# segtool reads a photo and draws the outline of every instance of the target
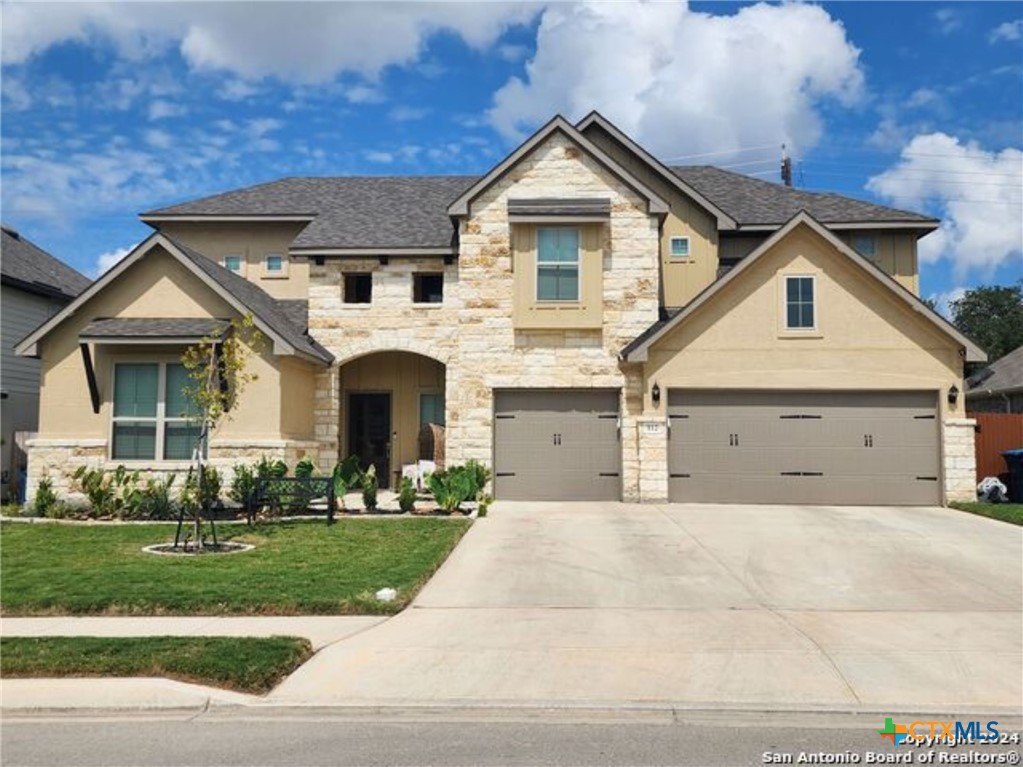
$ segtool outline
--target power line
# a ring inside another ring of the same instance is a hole
[[[996,177],[1017,178],[1023,177],[1023,167],[1020,173],[1001,173],[982,171],[964,171],[947,169],[903,167],[896,170],[901,173],[909,172],[960,175],[975,175]],[[837,166],[870,169],[881,168],[885,171],[894,170],[894,166],[885,166],[880,164],[849,163],[845,162],[800,158],[796,161],[805,164],[814,165]]]
[[[701,153],[677,156],[673,157],[661,158],[661,162],[671,162],[680,160],[719,155],[738,154],[746,152],[755,151],[780,147],[780,143],[760,146]]]
[[[1023,190],[1023,182],[1012,184],[1008,184],[997,182],[990,182],[959,180],[935,180],[934,185],[939,187],[946,184],[957,185],[997,187],[1012,189],[1019,189]],[[860,174],[852,173],[844,173],[832,171],[814,171],[810,170],[806,171],[811,175],[837,177],[856,178],[860,177]]]

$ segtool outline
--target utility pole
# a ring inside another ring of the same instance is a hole
[[[784,143],[782,146],[781,173],[781,179],[785,186],[790,187],[792,186],[792,163],[786,149],[786,145]]]

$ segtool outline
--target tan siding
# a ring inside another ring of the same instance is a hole
[[[858,230],[854,232],[846,231],[837,233],[840,239],[852,247],[855,236],[874,236],[877,241],[877,254],[874,261],[877,266],[892,276],[904,287],[915,295],[919,295],[919,286],[917,256],[917,237],[914,233],[890,232],[879,230]]]
[[[263,268],[263,262],[268,254],[281,255],[288,262],[288,250],[293,240],[307,224],[303,222],[272,222],[218,223],[175,222],[159,224],[159,231],[222,264],[226,255],[242,255],[246,263],[244,276],[274,297],[284,299],[307,299],[309,266],[306,260],[289,260],[286,277],[267,277]]]

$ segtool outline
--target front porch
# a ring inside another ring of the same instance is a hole
[[[338,373],[338,444],[341,458],[351,455],[359,456],[362,467],[375,466],[380,489],[396,489],[399,483],[403,466],[417,463],[420,457],[419,434],[424,424],[446,425],[446,365],[436,360],[413,352],[397,351],[381,351],[351,359],[340,366]]]

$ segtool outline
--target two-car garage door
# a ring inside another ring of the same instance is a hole
[[[619,439],[619,391],[613,390],[520,390],[495,391],[494,452],[495,497],[504,500],[619,500],[621,493],[621,447]]]
[[[669,437],[668,442],[668,496],[671,501],[728,503],[940,504],[938,430],[934,392],[711,392],[676,390],[668,392]]]
[[[781,392],[671,390],[668,397],[669,433],[669,498],[674,502],[697,502],[939,505],[940,501],[940,456],[935,394],[931,392]]]

